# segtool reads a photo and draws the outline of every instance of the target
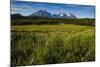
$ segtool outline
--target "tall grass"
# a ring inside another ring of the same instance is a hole
[[[79,27],[73,25],[72,27],[74,28],[70,29],[70,30],[66,28],[66,32],[65,30],[63,31],[50,31],[49,33],[49,30],[45,32],[38,32],[43,30],[42,29],[38,31],[21,31],[23,30],[19,31],[12,31],[11,34],[11,64],[15,66],[24,65],[29,65],[46,64],[63,63],[80,62],[90,61],[94,61],[95,59],[95,42],[94,27],[87,27],[89,26],[83,27],[79,26]],[[52,30],[52,25],[51,28]]]

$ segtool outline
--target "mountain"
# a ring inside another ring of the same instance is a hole
[[[31,16],[35,16],[46,17],[50,17],[51,15],[51,13],[50,13],[45,10],[39,10],[39,11],[32,14]]]
[[[70,13],[69,14],[69,18],[77,18],[74,14]]]
[[[46,10],[40,10],[38,11],[33,13],[29,16],[37,16],[42,17],[55,18],[77,18],[74,14],[70,13],[66,13],[68,14],[64,13],[52,14],[50,13]]]

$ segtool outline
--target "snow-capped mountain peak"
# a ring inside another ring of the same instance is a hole
[[[50,13],[46,10],[39,10],[39,11],[32,13],[31,16],[38,16],[43,17],[56,18],[76,18],[76,16],[74,14],[70,13],[63,13],[63,12],[56,14],[52,14]]]

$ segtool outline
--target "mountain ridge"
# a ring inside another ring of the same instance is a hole
[[[34,12],[29,16],[36,16],[43,17],[56,18],[77,18],[74,14],[70,13],[66,13],[68,14],[64,13],[52,14],[50,13],[46,10],[38,10],[40,11]]]

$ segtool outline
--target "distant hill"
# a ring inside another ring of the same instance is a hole
[[[25,17],[19,14],[11,14],[11,19],[20,19],[25,18]]]
[[[32,15],[27,16],[23,16],[20,14],[11,14],[11,19],[39,19],[44,18],[48,18],[48,17],[36,16],[37,15],[31,16]]]

